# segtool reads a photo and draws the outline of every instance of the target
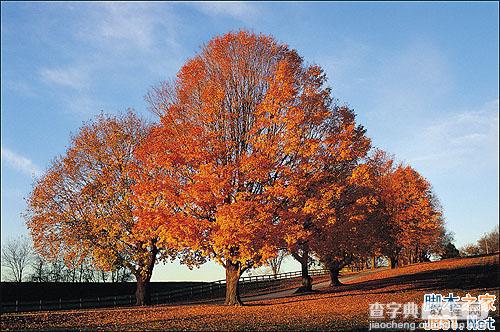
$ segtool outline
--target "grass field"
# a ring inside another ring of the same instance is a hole
[[[416,264],[392,270],[384,270],[361,277],[343,286],[333,289],[324,289],[312,294],[262,301],[247,302],[244,307],[227,307],[216,304],[181,305],[173,306],[155,306],[139,308],[129,308],[11,314],[1,315],[1,330],[23,329],[38,329],[141,330],[330,330],[367,329],[369,320],[369,304],[377,302],[382,303],[394,302],[403,304],[409,302],[422,303],[424,294],[431,292],[446,294],[452,292],[464,297],[467,292],[474,296],[486,292],[499,296],[499,258],[497,254],[476,258],[452,259],[439,262]],[[496,302],[497,311],[492,314],[498,321],[500,305]]]

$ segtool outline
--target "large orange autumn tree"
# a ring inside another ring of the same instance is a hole
[[[238,288],[239,277],[246,269],[260,265],[273,256],[286,244],[291,246],[304,236],[304,204],[308,202],[300,192],[309,181],[318,182],[323,176],[325,161],[350,157],[349,147],[353,145],[342,140],[348,131],[359,131],[351,120],[343,131],[342,114],[347,115],[348,109],[334,107],[323,71],[317,66],[306,65],[300,56],[285,45],[277,43],[272,37],[241,31],[214,38],[193,58],[182,67],[173,83],[156,89],[148,98],[152,102],[151,109],[160,115],[160,124],[154,127],[147,139],[137,153],[146,170],[159,175],[138,183],[135,189],[139,207],[137,214],[145,227],[159,227],[163,241],[196,250],[225,267],[227,288],[225,304],[241,305]]]
[[[376,150],[367,163],[370,176],[370,185],[377,203],[373,213],[374,221],[374,228],[378,231],[372,236],[377,240],[376,251],[388,257],[394,269],[402,261],[409,263],[420,262],[425,259],[433,245],[443,231],[444,225],[441,208],[436,196],[432,191],[430,183],[414,169],[410,166],[400,164],[395,166],[392,158],[382,151]]]
[[[325,205],[314,214],[322,217],[312,224],[312,236],[309,241],[311,249],[330,272],[332,286],[340,285],[339,272],[344,267],[357,262],[366,263],[367,258],[383,254],[389,257],[392,267],[396,267],[399,261],[405,261],[409,263],[420,262],[429,251],[444,229],[440,207],[436,197],[432,192],[430,185],[419,173],[409,166],[394,166],[394,158],[380,150],[376,150],[353,170],[350,177],[345,179],[344,185],[339,187],[338,196]],[[323,194],[319,197],[329,197]]]
[[[322,124],[312,131],[318,139],[319,144],[314,148],[314,152],[305,158],[301,158],[293,167],[291,180],[287,184],[287,195],[284,205],[286,209],[282,210],[283,216],[282,220],[284,228],[286,244],[295,259],[300,262],[302,274],[302,286],[299,291],[312,291],[312,280],[308,272],[308,266],[311,252],[317,253],[318,243],[326,241],[342,241],[359,242],[359,237],[353,234],[344,234],[343,239],[331,238],[332,227],[337,227],[348,218],[346,211],[352,211],[361,195],[353,179],[356,170],[370,148],[370,141],[365,135],[365,129],[360,125],[356,124],[354,112],[345,106],[331,105],[329,114]]]
[[[161,254],[166,252],[160,246],[159,239],[154,228],[137,229],[137,219],[133,214],[134,205],[131,186],[134,182],[131,174],[140,170],[133,150],[141,143],[148,131],[148,126],[139,118],[131,112],[117,117],[101,115],[94,121],[85,124],[73,138],[65,154],[54,160],[43,176],[36,182],[28,200],[27,221],[37,251],[45,257],[54,258],[63,255],[66,262],[80,262],[89,257],[97,267],[108,270],[118,266],[128,268],[134,275],[137,281],[136,304],[141,305],[148,301],[148,285],[155,263]]]
[[[391,238],[386,249],[387,256],[391,258],[391,266],[396,267],[403,258],[407,263],[420,262],[439,235],[443,222],[440,206],[428,181],[423,177],[412,167],[399,165],[389,177],[382,189],[382,199],[388,217],[389,231],[387,235]]]
[[[369,171],[366,164],[359,164],[350,172],[350,176],[342,182],[337,184],[337,196],[326,203],[328,208],[323,215],[323,219],[316,222],[310,241],[310,247],[314,253],[329,271],[331,279],[331,286],[341,285],[339,278],[340,270],[360,259],[372,254],[375,250],[379,240],[383,235],[378,227],[380,223],[375,213],[377,209],[377,203],[375,193],[372,189],[370,179]]]

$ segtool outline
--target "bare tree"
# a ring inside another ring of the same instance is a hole
[[[47,264],[43,257],[39,255],[35,255],[32,260],[32,273],[29,277],[29,280],[35,282],[44,282],[48,281],[47,270]]]
[[[175,88],[175,81],[172,80],[168,81],[163,81],[159,84],[151,88],[147,93],[144,98],[148,105],[148,110],[152,113],[160,117],[165,114],[169,107],[177,101],[177,98]]]
[[[268,263],[271,268],[272,272],[272,273],[276,279],[278,273],[279,273],[281,266],[282,263],[284,259],[288,254],[286,250],[280,249],[278,252],[277,256],[273,258],[268,260]]]
[[[2,264],[9,272],[7,277],[9,281],[19,282],[23,281],[24,274],[26,270],[30,263],[32,256],[32,246],[30,241],[26,236],[21,236],[15,239],[9,239],[2,247]]]
[[[481,252],[488,254],[491,253],[498,252],[500,247],[499,242],[499,229],[498,224],[493,230],[483,235],[479,240],[477,244],[477,246],[481,248]]]
[[[500,249],[499,238],[500,240],[499,233],[499,229],[497,225],[493,230],[485,234],[478,240],[476,244],[469,244],[464,247],[460,250],[462,256],[470,256],[486,254],[498,252]]]

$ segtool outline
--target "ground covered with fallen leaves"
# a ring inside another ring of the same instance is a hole
[[[271,300],[250,302],[242,307],[229,307],[213,304],[155,306],[139,308],[127,308],[6,314],[1,315],[1,330],[57,329],[100,330],[274,330],[338,330],[367,329],[369,320],[369,304],[394,302],[403,304],[409,302],[422,303],[424,293],[436,293],[447,294],[451,292],[463,297],[467,292],[474,296],[486,292],[499,296],[499,258],[497,254],[483,257],[447,260],[440,262],[417,264],[390,270],[386,270],[363,276],[343,286],[332,289],[324,289],[316,293]],[[500,306],[497,299],[496,303],[497,311],[491,315],[498,319]]]

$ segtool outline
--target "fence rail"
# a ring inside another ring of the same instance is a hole
[[[134,306],[135,302],[135,296],[131,295],[121,295],[119,296],[113,296],[89,298],[82,298],[69,300],[29,301],[1,302],[1,312],[16,312],[69,309]],[[200,285],[185,287],[165,292],[159,292],[151,293],[151,300],[152,304],[162,304],[197,299],[201,299],[207,296],[216,297],[224,295],[226,285],[224,279]],[[241,277],[239,282],[240,288],[244,291],[259,287],[264,283],[269,284],[274,284],[281,280],[297,278],[301,276],[301,271],[280,273],[276,275],[262,275]],[[309,270],[309,276],[315,276],[327,274],[328,270],[323,269]]]

